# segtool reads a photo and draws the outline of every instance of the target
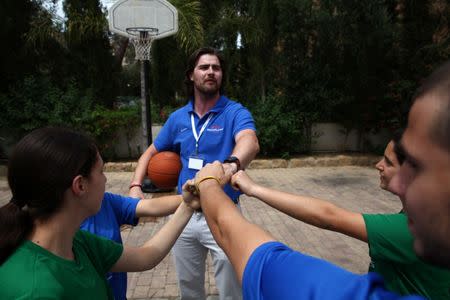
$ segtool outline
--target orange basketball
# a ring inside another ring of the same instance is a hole
[[[179,174],[181,170],[181,161],[179,155],[173,152],[168,151],[164,151],[158,153],[151,158],[148,165],[147,172],[148,176],[153,184],[157,187],[161,189],[168,189],[173,188],[177,186]]]

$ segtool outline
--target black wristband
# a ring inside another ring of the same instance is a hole
[[[224,163],[235,163],[237,167],[237,171],[241,170],[241,164],[239,159],[235,156],[229,156],[228,158],[224,160]]]

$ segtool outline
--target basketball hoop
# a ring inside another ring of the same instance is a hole
[[[135,49],[135,59],[143,61],[146,60],[150,61],[151,55],[151,46],[153,39],[154,41],[154,36],[158,34],[158,29],[150,27],[131,27],[126,29],[126,31],[129,35],[129,38],[133,45]]]
[[[129,38],[134,46],[136,59],[140,60],[141,70],[140,74],[141,80],[141,97],[142,145],[146,148],[152,144],[151,119],[151,111],[149,91],[149,66],[151,57],[150,53],[153,40],[161,39],[177,33],[178,29],[178,13],[176,8],[167,0],[116,0],[114,4],[109,9],[108,15],[109,29],[114,33]]]

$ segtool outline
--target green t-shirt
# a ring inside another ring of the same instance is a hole
[[[372,260],[369,269],[382,275],[384,279],[387,288],[403,295],[412,294],[418,294],[430,299],[450,299],[450,271],[433,266],[424,262],[416,256],[413,247],[413,237],[408,228],[406,216],[402,213],[396,214],[369,214],[363,215],[368,236],[369,254]]]
[[[57,256],[36,244],[26,240],[0,267],[0,299],[113,299],[112,294],[106,281],[105,276],[120,257],[123,251],[123,246],[114,242],[94,235],[85,231],[78,231],[74,238],[73,245],[75,260],[68,260]]]

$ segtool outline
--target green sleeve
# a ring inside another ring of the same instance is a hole
[[[402,213],[398,213],[396,214],[363,214],[368,237],[369,251],[369,255],[374,259],[387,260],[400,263],[410,263],[418,260],[413,248],[413,238],[407,226],[407,217]]]
[[[75,240],[82,241],[82,244],[86,246],[86,251],[94,264],[98,272],[102,274],[105,274],[111,270],[111,269],[118,260],[122,254],[123,250],[123,245],[116,242],[93,234],[89,232],[83,230],[79,230],[75,236]]]

